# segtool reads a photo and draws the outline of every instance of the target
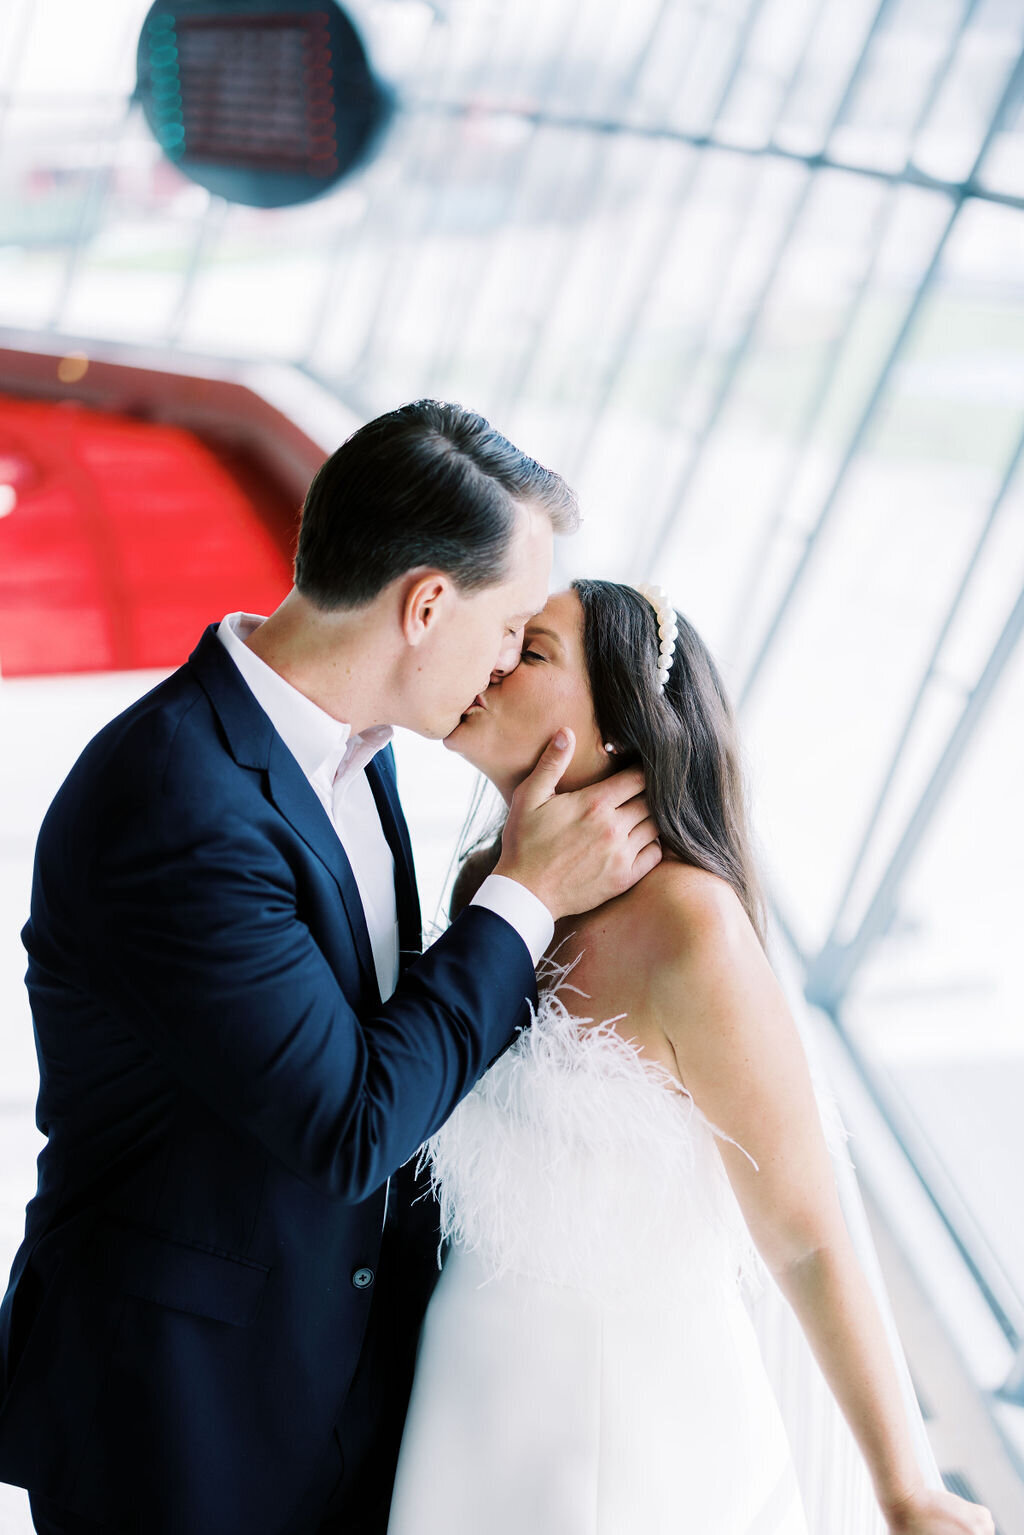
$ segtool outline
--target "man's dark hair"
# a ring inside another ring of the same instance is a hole
[[[518,502],[529,501],[545,508],[557,533],[574,532],[579,520],[575,495],[563,479],[520,451],[479,415],[452,404],[423,399],[400,407],[361,426],[324,464],[311,482],[304,504],[295,563],[295,584],[302,595],[323,610],[363,605],[404,572],[424,565],[444,571],[464,590],[474,590],[502,581]]]

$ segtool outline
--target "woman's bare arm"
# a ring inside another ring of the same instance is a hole
[[[949,1494],[927,1490],[918,1465],[896,1373],[881,1319],[844,1224],[802,1044],[777,981],[734,891],[712,876],[680,866],[660,874],[657,904],[647,900],[650,1002],[676,1055],[681,1078],[706,1117],[740,1145],[757,1164],[757,1172],[740,1150],[722,1143],[723,1161],[755,1243],[793,1308],[831,1388],[861,1448],[890,1529],[920,1535],[988,1535],[994,1527],[988,1513]]]

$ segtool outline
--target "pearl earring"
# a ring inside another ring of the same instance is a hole
[[[607,754],[617,754],[618,748],[612,743],[604,743],[604,749]]]

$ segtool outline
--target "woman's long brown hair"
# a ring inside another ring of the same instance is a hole
[[[663,847],[683,862],[715,874],[732,885],[760,939],[764,942],[764,907],[751,846],[738,741],[731,704],[713,658],[693,626],[679,613],[674,659],[664,692],[659,691],[657,672],[659,642],[656,615],[649,601],[628,585],[582,578],[571,583],[582,604],[584,649],[596,721],[603,740],[617,746],[616,765],[639,764],[645,776],[645,795]]]

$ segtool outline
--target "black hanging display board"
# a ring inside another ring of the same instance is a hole
[[[150,127],[167,156],[190,178],[230,201],[261,207],[287,206],[321,195],[367,158],[391,111],[391,95],[373,74],[358,32],[335,0],[156,0],[145,19],[139,44],[137,94]]]

